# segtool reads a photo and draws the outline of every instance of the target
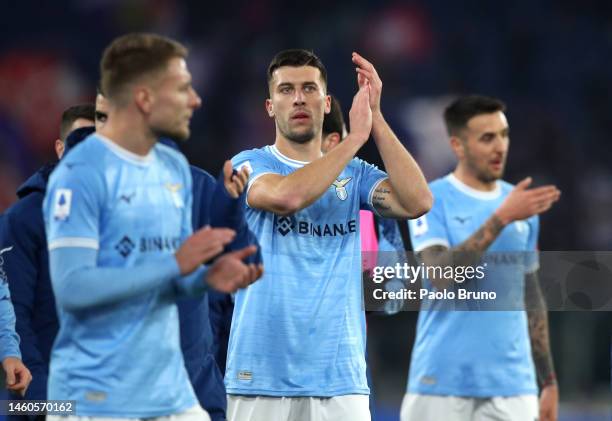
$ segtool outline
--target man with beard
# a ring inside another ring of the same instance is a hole
[[[52,174],[43,206],[49,251],[50,272],[58,310],[60,329],[52,351],[48,387],[48,400],[74,400],[77,417],[108,418],[156,418],[172,416],[176,420],[210,420],[199,404],[189,381],[180,347],[176,300],[181,297],[202,295],[209,286],[230,293],[250,284],[261,275],[257,265],[246,265],[241,260],[256,252],[255,246],[219,256],[211,266],[202,265],[219,254],[234,237],[233,230],[204,228],[192,234],[192,182],[187,161],[179,152],[157,142],[163,136],[185,141],[190,135],[189,124],[193,112],[202,104],[191,84],[191,75],[186,65],[187,50],[178,42],[152,34],[129,34],[115,39],[105,50],[101,62],[101,87],[108,104],[108,120],[103,127],[71,152]]]
[[[549,344],[547,315],[537,276],[538,262],[536,250],[539,226],[538,215],[548,210],[560,197],[559,189],[551,185],[528,189],[532,181],[529,176],[514,186],[501,180],[509,148],[509,129],[505,114],[505,105],[499,100],[482,96],[466,96],[456,100],[445,110],[444,117],[452,148],[459,161],[454,172],[429,184],[436,200],[432,209],[427,215],[409,223],[413,247],[427,267],[472,266],[482,263],[481,259],[500,255],[513,257],[503,264],[489,264],[484,279],[453,280],[445,279],[424,279],[423,286],[433,291],[464,289],[473,290],[499,288],[503,292],[489,310],[513,310],[509,311],[467,311],[475,306],[453,311],[441,300],[423,300],[417,327],[417,335],[412,355],[407,394],[402,405],[401,421],[420,421],[435,420],[464,421],[497,419],[555,421],[557,417],[558,393]],[[539,414],[534,363],[541,389]],[[510,297],[516,297],[516,305],[509,307],[502,303]],[[486,303],[467,303],[453,302],[457,306]]]
[[[370,420],[365,358],[365,319],[362,303],[359,209],[370,209],[386,217],[411,218],[420,216],[431,207],[431,195],[419,167],[386,123],[380,108],[382,83],[373,65],[355,52],[351,59],[357,67],[358,90],[349,113],[351,132],[341,143],[326,154],[322,153],[322,126],[324,114],[330,111],[326,71],[318,57],[306,50],[287,50],[276,54],[268,69],[269,96],[265,108],[276,124],[276,139],[273,145],[242,152],[232,159],[235,168],[247,167],[252,170],[247,193],[247,218],[250,228],[258,237],[267,271],[260,283],[236,294],[227,361],[228,420],[254,421],[274,419],[280,421],[320,420],[349,421]],[[354,156],[370,136],[370,130],[389,175]]]

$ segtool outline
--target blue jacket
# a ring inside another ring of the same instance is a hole
[[[21,358],[19,347],[19,338],[15,331],[15,315],[11,300],[4,263],[5,259],[3,255],[12,252],[13,248],[11,244],[5,243],[2,237],[4,236],[0,233],[0,362],[9,357],[16,357]],[[4,229],[2,222],[4,216],[0,214],[0,231]]]
[[[59,328],[54,298],[49,274],[47,245],[42,212],[42,202],[45,195],[48,178],[57,164],[51,163],[44,166],[27,180],[17,191],[18,201],[4,213],[4,220],[0,224],[0,244],[7,244],[14,248],[6,255],[4,269],[9,282],[9,286],[16,317],[16,330],[21,338],[20,347],[23,361],[33,377],[24,399],[46,400],[48,372],[51,349]],[[70,149],[82,141],[94,131],[94,127],[82,127],[72,132],[66,139],[64,155],[68,154]],[[18,396],[11,396],[15,399],[22,399]]]
[[[16,317],[16,330],[21,339],[20,347],[23,361],[32,373],[33,379],[27,391],[25,399],[46,399],[48,370],[51,348],[59,327],[48,268],[48,256],[42,212],[42,203],[45,193],[48,177],[56,164],[47,164],[27,180],[17,191],[20,200],[7,210],[4,217],[1,244],[8,244],[14,248],[5,256],[4,269],[7,276]]]
[[[222,373],[215,359],[215,352],[218,347],[215,341],[211,324],[208,293],[201,297],[184,299],[178,302],[181,342],[185,363],[190,379],[200,403],[210,415],[213,421],[226,420],[226,394]],[[248,228],[244,214],[245,193],[237,199],[232,199],[226,192],[221,175],[217,181],[207,172],[191,165],[193,183],[193,210],[192,219],[194,231],[206,225],[214,227],[227,227],[236,230],[236,237],[226,251],[239,249],[251,244],[259,245],[254,235]],[[228,316],[216,318],[215,322],[224,325],[228,323],[227,317],[231,318],[231,312]],[[257,255],[250,258],[250,262],[261,262],[259,250]],[[230,299],[229,295],[211,291],[212,294]]]

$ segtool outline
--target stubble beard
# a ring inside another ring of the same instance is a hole
[[[293,131],[288,127],[283,127],[279,124],[279,130],[284,137],[290,141],[300,144],[304,144],[309,142],[315,138],[315,132],[313,127],[311,127],[307,130],[303,132],[299,132]]]

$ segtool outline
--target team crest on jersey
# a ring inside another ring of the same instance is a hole
[[[335,187],[335,191],[338,198],[343,201],[347,199],[348,195],[346,188],[346,185],[352,180],[352,176],[348,178],[334,181],[332,185]]]
[[[68,189],[59,189],[55,192],[53,216],[55,220],[66,220],[70,214],[71,208],[72,190]]]
[[[515,224],[515,226],[518,232],[521,233],[527,231],[528,226],[527,222],[523,221],[516,221]]]
[[[173,201],[176,207],[178,208],[182,208],[184,207],[184,203],[182,198],[179,192],[182,188],[183,187],[181,183],[169,183],[169,182],[165,184],[165,188],[169,190],[171,192]]]

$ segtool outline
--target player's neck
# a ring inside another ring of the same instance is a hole
[[[114,143],[132,153],[142,156],[147,156],[154,146],[157,140],[153,133],[143,124],[139,124],[137,119],[134,119],[127,115],[119,113],[109,114],[109,120],[100,131],[101,135],[106,137]]]
[[[473,173],[463,167],[464,166],[458,165],[453,174],[457,179],[466,185],[476,190],[487,192],[495,190],[497,184],[496,180],[489,182],[485,182],[476,177]]]
[[[321,147],[321,136],[316,137],[305,143],[300,143],[289,140],[282,136],[277,135],[275,145],[279,152],[283,155],[291,159],[298,160],[296,161],[310,162],[315,160],[322,156]]]

